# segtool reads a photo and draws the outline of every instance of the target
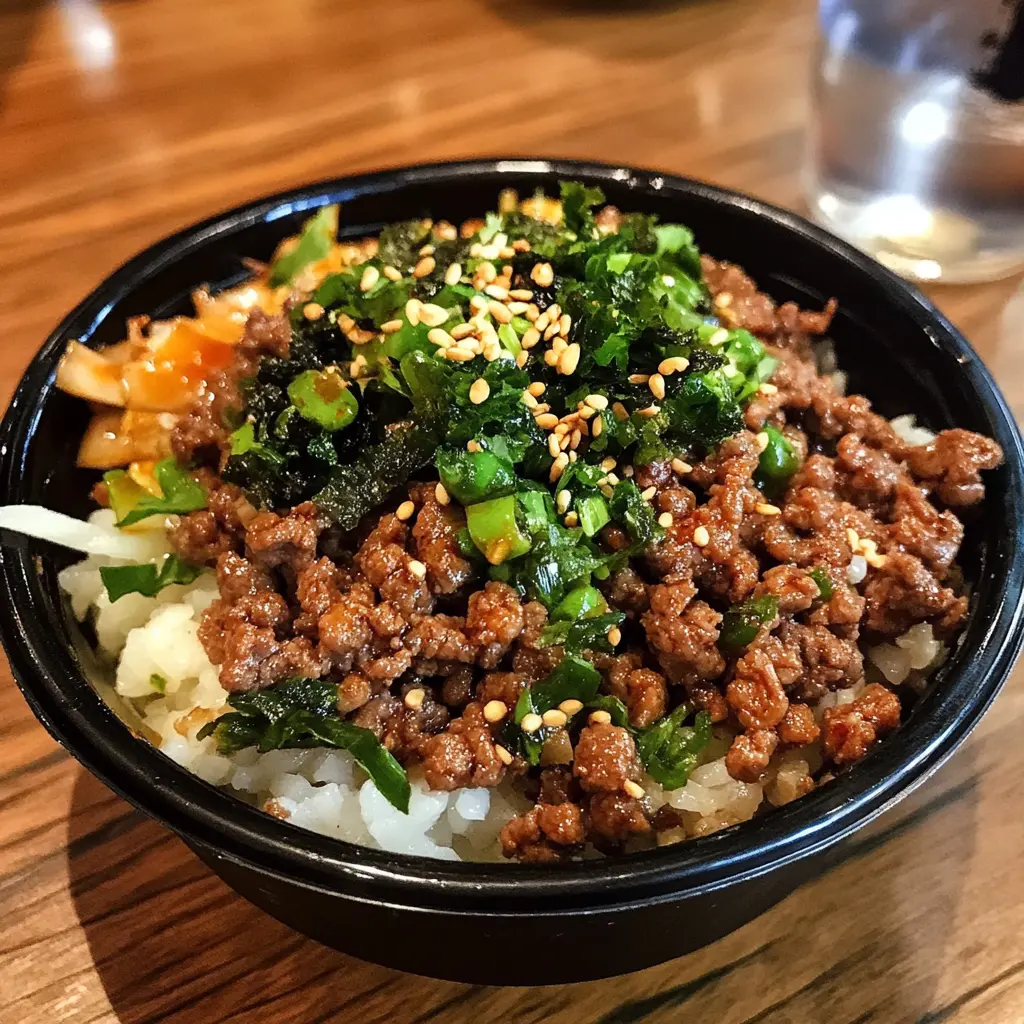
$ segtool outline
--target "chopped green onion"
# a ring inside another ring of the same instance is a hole
[[[774,619],[778,612],[778,598],[773,595],[767,595],[757,598],[751,598],[729,609],[724,615],[718,643],[724,650],[737,650],[745,647],[756,638],[762,626]]]
[[[607,502],[603,497],[596,495],[589,495],[577,501],[575,505],[581,527],[585,535],[589,537],[595,536],[601,528],[607,524],[611,518]]]
[[[202,567],[185,562],[173,554],[168,554],[160,566],[150,563],[116,566],[102,566],[98,569],[111,604],[129,593],[138,593],[151,598],[170,584],[190,584],[202,573]]]
[[[304,223],[297,243],[291,251],[280,257],[272,264],[269,276],[269,284],[273,287],[290,283],[305,267],[328,256],[337,233],[339,208],[336,204],[320,208],[315,215]]]
[[[195,479],[178,466],[173,458],[158,461],[154,468],[154,475],[162,493],[159,498],[144,491],[133,506],[115,524],[120,527],[131,525],[153,515],[183,514],[205,508],[207,501],[205,491]]]
[[[808,574],[814,581],[818,588],[820,598],[827,601],[831,599],[834,593],[834,586],[830,577],[825,569],[821,567],[815,567],[808,570]]]
[[[332,432],[345,428],[356,418],[359,410],[358,402],[347,382],[341,376],[336,367],[329,367],[323,371],[307,370],[297,376],[287,387],[289,399],[303,417]]]
[[[460,504],[467,506],[490,498],[501,497],[512,492],[516,485],[515,471],[511,462],[488,450],[473,452],[450,447],[441,447],[434,458],[441,481],[446,489]]]
[[[134,509],[141,499],[149,493],[139,485],[123,470],[113,470],[104,473],[103,480],[107,487],[108,500],[110,508],[115,512],[116,521],[121,522]]]
[[[604,614],[608,609],[607,603],[600,591],[590,585],[582,585],[571,590],[554,609],[551,614],[552,620],[567,620],[572,621]]]
[[[492,565],[498,565],[509,559],[519,557],[530,550],[531,544],[529,537],[523,533],[517,521],[517,500],[515,495],[509,495],[476,503],[466,507],[467,526],[474,543]]]
[[[685,702],[667,716],[639,734],[636,740],[638,754],[648,774],[666,790],[678,789],[686,784],[690,774],[697,765],[698,755],[711,740],[711,724],[709,715],[703,711],[697,713],[693,726],[687,726],[683,724],[693,711],[695,706]]]

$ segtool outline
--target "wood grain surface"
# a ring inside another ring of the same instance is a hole
[[[158,237],[227,206],[313,179],[405,162],[497,154],[547,155],[626,161],[711,180],[799,209],[799,172],[815,26],[813,0],[712,0],[659,4],[627,0],[597,7],[537,0],[395,0],[385,5],[345,0],[59,0],[0,0],[0,400],[6,402],[25,363],[56,321],[114,266]],[[50,740],[30,714],[4,668],[0,684],[0,1024],[115,1022],[371,1022],[550,1021],[558,1024],[886,1022],[1024,1022],[1024,827],[1019,782],[1024,766],[1024,688],[1019,671],[966,747],[920,791],[861,836],[830,868],[750,925],[695,955],[619,979],[554,988],[500,989],[424,980],[361,963],[303,940],[235,896],[176,839],[115,797]],[[964,329],[995,372],[1018,414],[1024,411],[1024,295],[1019,278],[990,285],[933,290],[939,305]]]

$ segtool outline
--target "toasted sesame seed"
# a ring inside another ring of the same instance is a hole
[[[507,310],[514,316],[522,315],[529,308],[527,303],[519,301],[511,301],[507,303]]]
[[[303,307],[303,316],[308,320],[315,321],[321,318],[324,313],[324,309],[321,304],[314,302],[308,302]]]
[[[561,489],[556,496],[556,507],[559,514],[563,514],[567,511],[572,500],[572,496],[570,491],[566,489]]]
[[[718,308],[725,308],[731,305],[733,297],[730,292],[722,292],[715,296],[714,303]]]
[[[613,496],[613,489],[610,484],[605,484],[600,486],[599,489],[602,494],[605,498],[611,499]]]
[[[425,564],[420,561],[414,559],[409,561],[408,566],[410,572],[417,578],[421,580],[425,578],[427,571]]]
[[[450,286],[458,284],[462,276],[462,265],[458,263],[451,263],[445,271],[444,279],[446,284]]]
[[[505,300],[509,297],[507,289],[497,284],[488,284],[484,290],[487,295],[496,300]]]
[[[383,269],[383,275],[393,282],[399,282],[402,278],[402,274],[398,269],[387,264]]]
[[[503,701],[495,699],[487,702],[483,709],[483,714],[486,722],[493,724],[499,722],[507,715],[508,709],[506,705]]]
[[[477,378],[470,387],[469,392],[469,396],[472,403],[478,405],[486,401],[490,394],[490,388],[488,382],[482,378]]]
[[[549,453],[554,457],[557,457],[559,453],[559,449],[560,435],[556,433],[551,433],[548,438],[547,444]]]
[[[405,315],[411,325],[416,326],[420,322],[419,317],[423,304],[417,298],[410,298],[405,305]]]
[[[664,399],[666,391],[664,377],[659,373],[651,375],[648,385],[653,395],[659,400]]]
[[[437,238],[441,240],[453,241],[458,237],[458,233],[455,227],[451,223],[444,221],[440,221],[434,227],[434,233]]]
[[[430,327],[438,327],[445,323],[449,318],[449,311],[443,307],[432,303],[422,304],[419,313],[419,317],[420,321]]]
[[[505,747],[496,744],[494,748],[499,759],[507,766],[512,764],[513,760],[513,756]]]
[[[729,332],[726,328],[719,328],[709,337],[708,344],[714,347],[720,346],[728,340]]]
[[[694,544],[700,547],[706,546],[710,541],[710,536],[706,526],[700,525],[694,530],[693,539]]]
[[[635,373],[628,376],[629,383],[636,384],[647,384],[650,378],[649,374]]]
[[[546,389],[546,385],[543,382],[537,381],[530,384],[527,390],[528,390],[531,395],[537,398],[541,397],[544,393]]]
[[[576,699],[571,698],[561,702],[558,706],[561,711],[567,716],[572,716],[582,710],[584,706],[582,702]]]
[[[366,292],[372,289],[378,281],[380,276],[380,271],[373,265],[365,267],[360,279],[360,290]]]
[[[472,323],[460,323],[451,328],[450,333],[453,339],[457,340],[461,340],[475,333],[477,329]]]
[[[758,447],[761,452],[765,451],[769,443],[769,436],[766,432],[762,431],[755,435],[755,439],[757,443]]]
[[[612,410],[614,415],[617,420],[622,421],[629,419],[629,414],[624,405],[620,402],[615,402],[612,406]]]
[[[513,289],[509,291],[509,297],[514,300],[529,302],[533,296],[532,290],[519,288],[521,289]]]
[[[608,631],[606,635],[609,643],[614,647],[620,643],[622,639],[621,631],[618,626],[613,626]]]
[[[391,334],[401,330],[403,323],[401,319],[394,319],[381,324],[381,331],[385,334]]]
[[[443,328],[432,328],[427,335],[428,340],[433,344],[446,348],[454,343],[453,338]]]
[[[576,343],[571,343],[561,355],[559,359],[557,368],[559,373],[565,375],[571,375],[576,371],[580,357],[580,346]]]
[[[469,251],[470,258],[476,259],[480,258],[483,247],[481,243],[477,242],[472,244]]]
[[[563,336],[568,336],[571,328],[572,322],[570,315],[564,312],[559,319],[559,333]]]
[[[544,725],[553,728],[563,728],[567,723],[568,719],[566,713],[559,709],[555,708],[543,712],[542,719]]]
[[[483,296],[475,295],[470,298],[469,303],[471,309],[474,314],[479,315],[487,311],[487,301]]]
[[[659,363],[658,370],[661,374],[667,376],[677,372],[682,372],[689,367],[689,360],[681,356],[677,356],[664,359]]]
[[[480,252],[481,257],[486,260],[493,260],[498,258],[499,254],[499,246],[493,243],[482,246]]]
[[[434,245],[428,243],[421,247],[419,251],[419,255],[426,256],[433,255],[435,251]]]
[[[548,403],[542,403],[537,406],[535,411],[535,415],[540,415],[540,414],[549,412],[551,408]]]
[[[660,406],[653,404],[637,411],[638,415],[644,418],[652,418],[658,415],[660,411]]]
[[[521,394],[521,403],[529,408],[534,409],[537,407],[538,403],[536,398],[531,394],[529,390],[524,390]]]
[[[533,323],[537,321],[541,315],[539,309],[535,304],[531,303],[523,315],[529,322]]]
[[[417,278],[422,278],[432,273],[436,267],[436,261],[432,255],[427,255],[418,261],[413,270],[413,276]]]
[[[543,334],[544,340],[549,341],[554,338],[559,334],[559,326],[558,322],[551,322]],[[560,338],[558,339],[564,342],[564,339]]]
[[[488,311],[495,320],[502,324],[509,323],[512,319],[513,314],[501,303],[495,300],[488,302]]]
[[[660,526],[667,529],[673,525],[673,515],[669,512],[663,512],[658,517],[657,521]]]
[[[404,521],[409,519],[415,513],[415,506],[413,502],[408,500],[401,503],[396,510],[396,515],[399,520]]]
[[[768,382],[764,382],[759,387],[759,392],[765,395],[773,395],[778,393],[778,389],[777,386]]]
[[[623,789],[627,795],[637,800],[641,799],[645,796],[645,792],[639,784],[632,780],[627,779],[623,785]]]
[[[861,542],[858,534],[853,528],[846,528],[846,535],[850,547],[856,550],[860,548]]]
[[[652,485],[642,491],[641,496],[644,501],[651,501],[657,495],[657,487]]]
[[[424,702],[426,694],[424,689],[420,688],[412,688],[404,695],[404,702],[405,706],[411,709],[417,709],[421,707]]]
[[[523,349],[529,349],[535,346],[540,340],[541,335],[539,331],[532,327],[524,332],[521,341]]]
[[[603,417],[598,416],[594,421],[591,427],[592,436],[595,438],[599,437],[603,431]]]
[[[606,473],[615,469],[617,464],[616,459],[610,456],[602,460],[600,464],[600,469]]]
[[[475,358],[476,353],[459,345],[452,345],[443,350],[445,358],[455,361],[462,362],[467,362]]]
[[[533,713],[529,713],[521,720],[521,730],[529,734],[532,734],[538,731],[544,723],[542,718],[539,714]]]
[[[521,253],[530,251],[531,247],[527,239],[523,238],[524,239],[517,239],[512,242],[512,247],[515,252]]]
[[[558,423],[558,419],[556,415],[552,413],[541,413],[535,417],[535,422],[541,429],[550,430],[554,428]]]
[[[531,271],[530,277],[539,287],[546,288],[552,284],[554,279],[553,269],[550,263],[545,263],[535,264]]]
[[[351,317],[346,314],[341,314],[338,318],[338,324],[342,331],[346,332],[352,330],[355,326],[355,322]]]
[[[621,469],[623,476],[627,479],[632,479],[634,475],[634,468],[632,465],[628,465]]]
[[[516,355],[515,360],[516,363],[519,368],[524,368],[526,365],[530,357],[528,351],[522,350]],[[495,354],[494,358],[496,359],[500,356],[500,351]],[[488,356],[489,361],[494,361],[489,358]]]
[[[559,479],[569,462],[569,458],[564,452],[560,452],[555,459],[549,474],[549,480],[553,483]]]
[[[575,527],[579,525],[579,520],[578,513],[573,510],[566,514],[563,521],[565,526],[570,527]]]
[[[883,554],[871,553],[865,553],[864,557],[869,565],[875,568],[882,568],[886,563],[888,558],[889,557]]]
[[[438,503],[443,506],[447,506],[449,504],[450,500],[448,493],[442,484],[438,482],[435,487],[435,498]]]
[[[781,514],[781,510],[779,507],[769,503],[757,503],[755,506],[755,511],[759,514],[766,516],[775,516]]]
[[[589,717],[589,724],[594,725],[606,725],[612,723],[611,715],[607,711],[599,710],[591,713]]]
[[[586,405],[597,411],[602,411],[608,408],[609,401],[606,396],[592,393],[586,396],[584,400]]]

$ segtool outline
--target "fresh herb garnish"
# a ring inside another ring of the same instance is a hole
[[[159,498],[140,488],[133,504],[123,512],[116,524],[120,527],[131,525],[153,515],[183,514],[205,508],[207,501],[205,491],[195,479],[178,465],[172,457],[157,462],[154,468],[154,476],[162,492]]]
[[[203,568],[184,561],[174,554],[168,554],[159,566],[153,563],[131,565],[101,566],[99,572],[110,602],[115,602],[127,594],[138,593],[150,598],[154,596],[170,584],[191,584],[201,573]]]
[[[808,574],[814,581],[818,588],[820,598],[827,601],[831,599],[834,593],[834,586],[830,577],[825,569],[821,567],[814,567],[808,570]]]
[[[778,598],[773,595],[765,595],[758,598],[751,598],[730,608],[723,617],[718,643],[722,649],[730,651],[744,648],[755,639],[763,626],[773,620],[778,614]]]
[[[198,735],[200,739],[213,735],[220,754],[229,754],[254,745],[261,753],[276,749],[326,746],[348,750],[367,773],[383,796],[400,811],[408,813],[411,788],[406,772],[370,730],[359,727],[341,719],[337,712],[338,689],[335,684],[311,679],[293,679],[262,690],[231,694],[227,703],[234,709],[202,727]]]
[[[269,283],[273,286],[288,284],[307,266],[328,256],[337,233],[339,209],[337,205],[324,206],[304,224],[296,245],[288,252],[276,259],[270,268]]]
[[[678,789],[686,784],[690,774],[697,765],[699,754],[711,740],[711,723],[709,715],[703,711],[697,712],[692,727],[683,724],[695,710],[692,704],[684,703],[658,722],[646,729],[639,732],[636,738],[637,752],[649,776],[668,790]]]

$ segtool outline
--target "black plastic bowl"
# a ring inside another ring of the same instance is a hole
[[[54,388],[54,367],[69,337],[99,345],[120,339],[127,316],[186,311],[189,290],[198,283],[226,284],[240,277],[240,256],[263,258],[317,206],[341,201],[344,234],[371,233],[388,221],[426,215],[458,221],[493,207],[499,188],[554,190],[565,177],[600,185],[620,209],[646,211],[691,225],[703,250],[741,264],[772,295],[818,308],[832,295],[841,303],[832,332],[852,389],[866,393],[887,416],[913,411],[927,427],[962,426],[996,438],[1006,454],[1005,465],[987,477],[988,498],[968,526],[962,564],[974,596],[961,642],[899,730],[846,775],[785,808],[703,839],[621,859],[553,867],[459,864],[395,855],[326,839],[261,813],[194,777],[130,733],[87,682],[90,655],[60,597],[52,552],[8,549],[3,553],[0,633],[25,698],[48,730],[108,786],[179,834],[211,867],[243,896],[301,932],[358,957],[414,972],[467,981],[510,984],[580,980],[638,969],[696,949],[745,923],[787,894],[814,870],[809,860],[859,828],[918,784],[963,741],[1003,685],[1021,644],[1024,571],[1021,438],[1004,400],[971,346],[925,299],[878,264],[795,215],[731,192],[656,173],[591,164],[526,160],[500,160],[408,168],[318,184],[230,211],[155,245],[112,275],[61,324],[31,363],[5,417],[0,436],[0,486],[6,502],[35,502],[79,515],[86,511],[88,478],[73,466],[86,409]]]

